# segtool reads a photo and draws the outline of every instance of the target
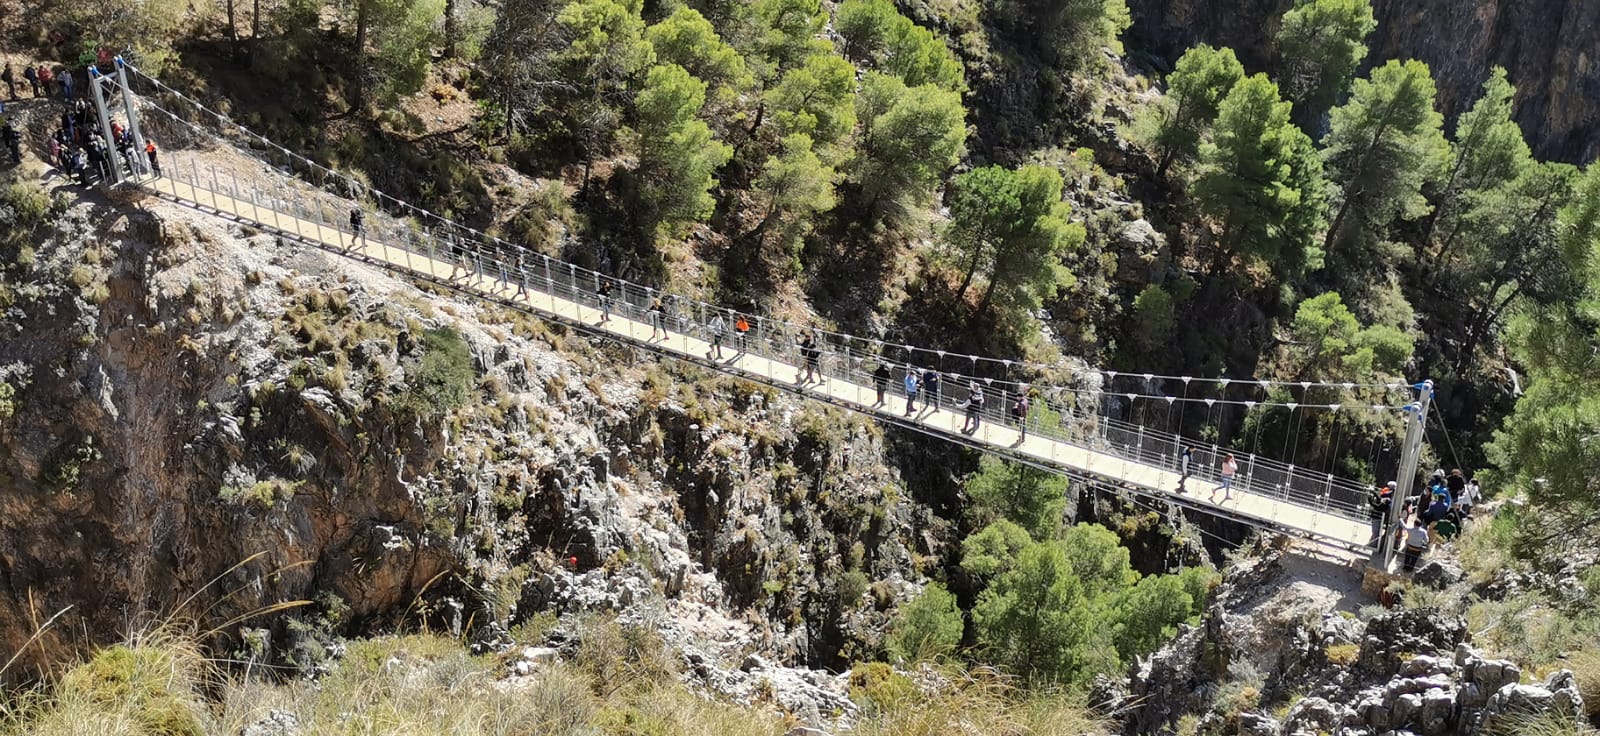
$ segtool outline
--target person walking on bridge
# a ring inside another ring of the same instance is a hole
[[[1027,439],[1027,420],[1031,406],[1027,387],[1022,387],[1019,391],[1018,397],[1011,407],[1011,415],[1019,430],[1018,446]]]
[[[727,327],[727,324],[721,312],[715,312],[708,326],[708,330],[711,346],[707,355],[708,359],[722,360],[722,344]]]
[[[652,333],[650,341],[655,341],[659,333],[660,339],[665,339],[668,335],[665,325],[665,307],[663,301],[659,298],[655,298],[648,310],[649,319],[652,329]]]
[[[929,369],[924,372],[921,380],[922,392],[924,396],[924,408],[929,410],[930,414],[939,412],[941,384],[939,374],[936,370]]]
[[[905,415],[909,417],[916,411],[914,404],[919,387],[919,383],[916,371],[913,366],[908,365],[906,369],[906,373],[903,381],[903,385],[907,401]]]
[[[802,372],[795,382],[803,385],[814,380],[820,381],[820,371],[818,370],[820,357],[820,350],[816,344],[815,334],[808,331],[801,339],[799,343],[799,351],[802,364]]]
[[[600,277],[597,289],[597,294],[601,310],[601,316],[600,323],[603,324],[609,321],[611,317],[612,295],[614,288],[612,281],[604,277]]]
[[[962,429],[963,433],[975,434],[981,425],[981,413],[984,408],[986,401],[983,388],[978,381],[972,381],[969,385],[969,396],[965,405],[965,421]]]
[[[1218,489],[1224,492],[1223,504],[1231,498],[1231,489],[1237,470],[1237,464],[1233,455],[1228,452],[1220,466],[1221,484],[1211,492],[1211,500],[1215,502],[1215,494]]]
[[[144,152],[148,160],[153,175],[157,177],[162,177],[162,172],[158,158],[158,150],[153,141],[146,141]]]
[[[364,214],[359,207],[355,207],[350,211],[349,218],[349,223],[351,231],[351,236],[350,247],[354,247],[358,239],[364,239]]]
[[[885,402],[885,393],[888,382],[891,377],[891,372],[887,362],[880,360],[872,375],[874,387],[876,392],[876,401],[872,408],[882,407]]]
[[[1194,448],[1191,446],[1185,446],[1181,451],[1179,460],[1180,470],[1180,481],[1177,493],[1181,494],[1185,492],[1187,479],[1190,477]]]

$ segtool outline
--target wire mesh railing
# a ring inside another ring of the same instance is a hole
[[[193,151],[164,151],[163,178],[144,177],[144,186],[249,219],[264,228],[306,237],[331,247],[357,250],[377,245],[399,252],[389,266],[436,278],[439,264],[449,267],[448,281],[500,297],[518,297],[541,309],[531,295],[577,304],[599,318],[605,313],[661,328],[663,334],[684,340],[719,341],[733,362],[750,355],[784,363],[799,374],[808,363],[823,380],[844,383],[875,399],[881,390],[885,406],[906,400],[906,375],[929,378],[929,369],[889,357],[884,342],[812,328],[703,302],[607,275],[512,244],[376,191],[352,201],[347,178],[291,153],[276,161],[261,161],[262,151],[241,152],[227,144],[202,158]],[[1097,415],[1094,402],[1069,391],[1064,399],[1041,399],[1026,383],[937,370],[939,390],[935,394],[925,383],[917,387],[913,418],[925,418],[930,403],[944,411],[971,413],[980,424],[999,425],[1063,445],[1115,457],[1170,474],[1183,475],[1181,450],[1191,446],[1188,477],[1196,482],[1220,484],[1221,458],[1231,453],[1238,464],[1233,490],[1291,506],[1353,520],[1365,520],[1367,485],[1268,458]],[[146,127],[158,138],[171,126],[171,140],[233,142],[147,100]],[[268,165],[241,180],[244,166],[214,160],[230,153],[244,160]],[[320,180],[347,189],[340,193],[315,186],[303,174],[321,169]],[[1033,392],[1026,415],[1013,414],[1018,396]],[[975,406],[971,399],[976,391],[985,399]]]

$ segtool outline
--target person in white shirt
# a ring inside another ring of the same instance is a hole
[[[1478,500],[1481,494],[1480,487],[1474,476],[1474,478],[1469,479],[1458,501],[1460,512],[1462,519],[1470,518],[1472,509]]]
[[[1429,536],[1427,524],[1420,519],[1412,518],[1401,526],[1400,533],[1403,537],[1405,545],[1403,555],[1403,570],[1409,573],[1414,571],[1421,556],[1428,547],[1429,543]]]

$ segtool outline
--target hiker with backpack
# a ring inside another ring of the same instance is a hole
[[[1030,404],[1026,388],[1023,388],[1019,393],[1018,397],[1011,407],[1011,416],[1019,430],[1019,444],[1027,438],[1027,420]]]
[[[351,208],[348,219],[351,232],[351,238],[349,247],[353,248],[358,240],[364,238],[364,214],[359,207]]]

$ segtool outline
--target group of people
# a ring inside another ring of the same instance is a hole
[[[1209,500],[1215,503],[1218,490],[1223,493],[1223,504],[1231,499],[1231,490],[1238,471],[1238,463],[1233,453],[1224,453],[1218,468],[1219,484],[1211,490]],[[1180,480],[1177,492],[1181,495],[1187,492],[1187,482],[1196,464],[1194,459],[1195,447],[1187,444],[1180,452],[1179,459]]]
[[[70,70],[62,69],[59,73],[46,64],[35,66],[30,64],[24,67],[20,75],[34,98],[53,97],[59,93],[63,100],[71,100],[74,92],[74,77]],[[7,62],[0,74],[0,81],[7,86],[7,99],[11,101],[19,100],[17,75],[11,63]]]
[[[118,166],[130,176],[152,173],[161,176],[158,151],[153,141],[141,140],[119,122],[113,121],[110,126],[110,140],[106,138],[92,109],[85,99],[75,94],[75,75],[70,69],[52,70],[48,65],[29,66],[23,70],[21,77],[35,98],[48,99],[59,98],[66,106],[59,117],[59,124],[46,142],[47,163],[70,175],[83,187],[114,178]],[[13,162],[21,163],[21,134],[4,114],[4,106],[0,103],[0,142]],[[17,76],[9,61],[0,72],[0,78],[7,86],[7,98],[14,102],[19,100]]]
[[[942,376],[938,370],[926,369],[921,371],[908,364],[901,382],[906,400],[905,416],[909,417],[918,412],[916,404],[919,394],[923,401],[923,409],[929,416],[940,411],[942,386],[954,380],[949,376]],[[975,434],[981,426],[983,410],[988,406],[990,390],[983,381],[974,379],[968,382],[966,400],[956,407],[964,412],[963,434]],[[1010,405],[1009,413],[1012,423],[1019,431],[1018,444],[1026,439],[1027,419],[1031,406],[1027,388],[1022,387]],[[873,408],[882,407],[886,402],[887,388],[893,376],[892,366],[886,361],[880,361],[871,375],[876,399]]]
[[[1471,517],[1473,508],[1481,497],[1481,489],[1475,477],[1468,477],[1458,468],[1447,473],[1442,469],[1436,469],[1427,483],[1418,485],[1414,492],[1402,499],[1396,538],[1403,546],[1402,569],[1412,573],[1423,554],[1431,547],[1456,536]],[[1384,486],[1374,489],[1369,495],[1372,541],[1375,545],[1385,532],[1384,525],[1396,500],[1398,483],[1391,481]]]

